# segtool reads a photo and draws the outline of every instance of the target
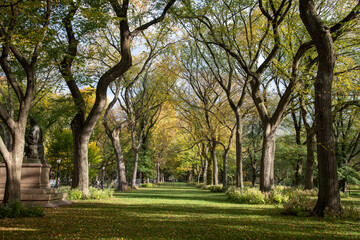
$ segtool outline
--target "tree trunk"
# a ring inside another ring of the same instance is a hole
[[[3,204],[9,203],[9,202],[17,200],[20,200],[20,194],[21,188],[20,190],[21,172],[21,165],[17,164],[13,161],[12,164],[6,164],[6,183],[4,197]]]
[[[118,185],[116,189],[118,191],[126,191],[128,187],[126,177],[126,171],[124,159],[120,142],[119,137],[119,135],[120,131],[117,131],[113,130],[110,137],[114,150],[116,156],[117,164],[117,175]]]
[[[79,152],[79,158],[80,156],[79,166],[78,171],[79,169],[79,176],[78,174],[79,180],[79,188],[83,193],[86,199],[89,195],[89,178],[88,157],[88,146],[90,138],[90,135],[86,136],[87,135],[81,133],[79,147],[80,145]]]
[[[21,180],[21,174],[23,158],[24,153],[25,141],[25,128],[16,128],[18,132],[14,134],[14,145],[12,151],[6,156],[2,155],[5,161],[6,169],[6,180],[4,196],[2,204],[5,204],[15,200],[20,201],[20,196],[21,188],[20,184]]]
[[[274,168],[275,146],[275,135],[277,128],[278,127],[273,126],[272,127],[270,123],[266,123],[263,127],[263,141],[261,161],[260,178],[260,190],[263,192],[269,192],[271,188],[271,187],[274,183]]]
[[[76,114],[76,115],[71,123],[71,127],[73,136],[74,159],[74,165],[72,181],[72,188],[78,188],[79,186],[80,158],[81,155],[80,150],[81,149],[80,142],[80,135],[84,120],[83,119],[82,114]]]
[[[192,174],[191,170],[188,170],[187,173],[187,182],[189,185],[192,181]]]
[[[207,185],[207,179],[208,163],[208,159],[207,161],[206,157],[204,157],[204,162],[203,177],[203,181],[204,185]]]
[[[157,165],[155,165],[156,171],[156,183],[158,184],[160,181],[160,175],[159,162],[154,163]]]
[[[200,181],[201,173],[201,169],[200,167],[197,175],[197,182],[199,185]]]
[[[302,178],[303,166],[303,158],[300,156],[297,161],[297,164],[295,176],[295,186],[300,186],[302,182]]]
[[[315,140],[315,133],[311,132],[313,131],[311,129],[308,133],[307,131],[307,158],[306,163],[305,182],[305,190],[313,189],[314,186],[313,182],[314,164]]]
[[[139,149],[137,148],[133,148],[134,155],[133,168],[131,184],[131,188],[133,188],[133,190],[136,186],[137,168],[138,168],[139,151]]]
[[[215,139],[213,139],[212,144],[212,154],[211,152],[213,163],[213,185],[217,185],[219,184],[218,179],[218,167],[216,149],[217,144]]]
[[[236,118],[236,175],[236,187],[238,187],[242,189],[244,187],[243,180],[242,161],[242,145],[241,141],[242,133],[242,126],[240,113],[237,109],[235,112]]]
[[[227,180],[227,167],[228,159],[229,151],[225,150],[224,149],[223,160],[223,187],[226,187],[228,185]]]
[[[256,181],[256,160],[254,159],[255,162],[251,164],[252,168],[252,186],[255,187]]]
[[[347,189],[346,179],[341,179],[339,182],[339,187],[343,193],[346,193]]]
[[[301,147],[302,143],[301,142],[301,126],[302,128],[301,121],[301,111],[298,119],[296,116],[296,114],[294,110],[292,110],[291,113],[292,119],[294,124],[295,132],[296,143],[298,147]],[[300,186],[302,182],[303,166],[303,160],[302,156],[299,156],[297,159],[296,165],[295,180],[294,182],[295,186],[299,187]],[[302,100],[298,101],[301,102],[301,101]]]
[[[331,93],[335,60],[335,52],[332,37],[328,27],[322,21],[317,14],[314,2],[311,0],[300,0],[300,16],[306,28],[315,44],[318,54],[319,63],[315,85],[315,118],[317,142],[318,165],[319,175],[319,187],[318,200],[314,210],[316,214],[323,216],[325,209],[332,213],[338,213],[342,211],[338,181],[333,128],[331,110]]]

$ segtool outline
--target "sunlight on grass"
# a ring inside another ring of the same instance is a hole
[[[207,190],[198,189],[182,184],[177,184],[172,186],[163,186],[156,188],[144,188],[135,191],[116,193],[113,198],[100,201],[96,200],[76,201],[71,205],[61,207],[54,209],[46,209],[46,218],[26,219],[10,219],[0,220],[0,238],[5,235],[7,239],[335,239],[355,239],[359,237],[360,221],[330,220],[311,217],[304,218],[281,215],[281,209],[271,205],[248,205],[236,204],[228,201],[223,193],[212,193]],[[18,229],[13,232],[8,229]]]
[[[37,229],[30,229],[24,228],[8,227],[9,228],[5,227],[0,227],[0,231],[33,231],[31,232],[40,231]]]

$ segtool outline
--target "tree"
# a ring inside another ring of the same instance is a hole
[[[318,199],[314,211],[318,215],[323,216],[326,207],[331,213],[338,213],[342,211],[339,190],[336,159],[331,109],[331,94],[335,61],[334,38],[338,37],[330,34],[336,31],[345,23],[359,14],[360,1],[348,16],[343,21],[338,23],[340,25],[334,25],[331,30],[317,14],[315,5],[312,0],[299,0],[300,16],[316,47],[318,55],[318,63],[319,61],[317,76],[314,84],[315,88],[315,116],[317,143],[319,178],[319,190]]]
[[[151,26],[163,20],[170,7],[174,4],[176,0],[170,0],[165,6],[160,16],[153,19],[143,24],[141,20],[139,25],[130,31],[129,1],[125,0],[120,3],[116,0],[110,0],[109,2],[116,17],[115,24],[120,30],[120,41],[115,48],[118,51],[120,60],[117,59],[115,64],[111,65],[98,79],[96,89],[96,98],[95,103],[87,117],[85,113],[86,108],[73,74],[72,71],[73,62],[78,53],[78,49],[79,41],[76,36],[72,23],[79,6],[79,2],[75,2],[71,1],[68,7],[68,12],[63,19],[63,26],[66,30],[68,41],[67,51],[62,60],[61,65],[61,72],[69,88],[78,111],[72,123],[72,127],[74,138],[74,155],[75,167],[74,172],[73,187],[79,187],[86,197],[89,193],[88,186],[89,182],[88,175],[88,162],[87,155],[90,136],[100,116],[106,105],[107,97],[107,89],[110,83],[126,73],[128,69],[132,66],[132,62],[131,43],[133,38]]]
[[[18,108],[16,113],[8,112],[3,103],[0,104],[0,118],[7,128],[11,135],[12,143],[9,149],[2,138],[0,138],[0,152],[5,162],[7,174],[3,204],[16,200],[20,200],[20,189],[21,171],[25,142],[25,136],[26,124],[30,110],[37,88],[36,68],[40,55],[43,42],[47,32],[50,19],[51,7],[50,0],[42,1],[28,3],[20,1],[16,1],[7,2],[1,6],[0,10],[3,18],[0,24],[0,32],[2,52],[0,59],[0,64],[8,82],[15,94],[18,102]]]
[[[214,50],[210,44],[206,43],[206,48],[209,53],[202,53],[198,47],[201,55],[218,84],[219,84],[225,93],[229,104],[236,118],[235,130],[236,140],[236,186],[242,188],[244,187],[243,182],[242,151],[242,116],[243,118],[247,110],[241,111],[244,104],[248,85],[248,78],[243,78],[236,70],[234,66],[233,59],[227,54]],[[224,186],[226,186],[226,159],[231,146],[232,134],[230,136],[227,152],[225,146],[224,159]],[[225,56],[227,57],[224,60],[221,56]]]
[[[210,8],[209,13],[211,17],[206,16],[204,12],[195,15],[200,24],[193,24],[200,31],[198,39],[203,42],[218,46],[223,49],[236,60],[238,64],[250,79],[251,96],[257,109],[262,123],[263,131],[263,145],[261,161],[260,182],[260,189],[263,191],[270,191],[270,188],[273,183],[274,170],[275,142],[276,132],[282,121],[292,93],[296,87],[297,83],[297,72],[299,63],[304,53],[309,47],[302,45],[294,56],[291,76],[281,96],[275,109],[271,113],[266,101],[266,90],[262,91],[263,87],[269,84],[263,84],[262,77],[269,67],[274,61],[281,48],[280,41],[280,33],[279,29],[291,7],[292,1],[283,0],[280,4],[276,4],[272,1],[264,6],[262,0],[257,3],[252,1],[240,4],[242,11],[233,12],[238,8],[232,5],[237,3],[226,4],[223,8],[216,6],[214,11]],[[236,34],[240,31],[244,32],[244,38],[235,38]],[[188,3],[188,8],[191,13],[196,12]],[[240,24],[229,24],[227,19],[231,19],[231,22]],[[257,22],[260,28],[254,27]],[[256,9],[258,6],[260,10],[260,14]],[[263,59],[260,65],[260,55]]]
[[[114,123],[112,129],[110,126],[109,113],[118,100],[120,89],[119,84],[116,84],[115,96],[108,106],[106,110],[103,122],[105,129],[106,133],[110,139],[114,150],[117,162],[116,164],[117,168],[117,175],[118,185],[116,190],[121,191],[126,191],[128,186],[126,178],[126,173],[125,164],[119,137],[122,130],[130,124],[130,120],[126,120],[120,123]]]

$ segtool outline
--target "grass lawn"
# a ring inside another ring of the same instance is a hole
[[[79,201],[67,206],[51,209],[46,209],[46,214],[44,218],[0,219],[0,239],[6,239],[360,239],[360,221],[338,220],[329,220],[311,217],[302,218],[282,215],[279,209],[274,206],[258,205],[242,205],[229,202],[223,193],[214,193],[183,184],[169,184],[156,188],[145,188],[130,192],[122,193],[116,193],[114,198],[106,201]]]

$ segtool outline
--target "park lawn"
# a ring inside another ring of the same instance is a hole
[[[114,198],[104,201],[91,200],[83,201],[77,201],[70,205],[47,210],[44,218],[0,219],[0,238],[5,239],[360,239],[360,220],[334,220],[311,217],[298,217],[281,215],[281,209],[274,206],[264,205],[242,205],[229,202],[223,193],[214,193],[183,184],[168,184],[155,188],[146,188],[124,193],[116,193]]]

